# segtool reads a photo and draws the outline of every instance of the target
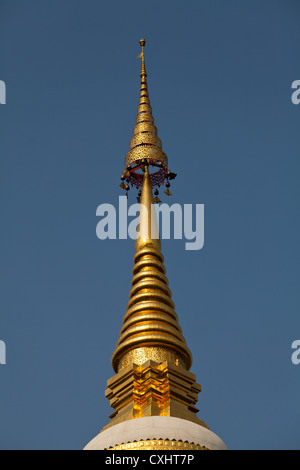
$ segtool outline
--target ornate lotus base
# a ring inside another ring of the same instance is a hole
[[[191,450],[209,450],[207,447],[198,445],[191,443],[179,441],[171,440],[173,441],[167,440],[148,439],[150,440],[143,440],[136,442],[128,443],[112,447],[107,450],[169,450],[173,451],[174,450],[180,450],[184,451]]]

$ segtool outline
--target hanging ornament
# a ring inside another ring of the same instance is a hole
[[[169,196],[173,195],[172,194],[168,188],[170,188],[170,184],[168,180],[166,183],[166,187],[167,189],[165,190],[165,194]]]
[[[159,193],[159,192],[157,188],[156,188],[154,192],[154,194],[156,197],[155,196],[154,201],[155,203],[159,203],[162,201],[157,197]]]

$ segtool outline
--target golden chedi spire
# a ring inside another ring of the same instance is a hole
[[[150,166],[154,163],[152,151],[161,152],[158,157],[164,159],[163,165],[167,163],[167,158],[161,149],[161,142],[157,135],[157,130],[153,123],[152,109],[150,103],[146,78],[147,76],[144,55],[145,39],[140,39],[142,50],[140,55],[142,59],[140,100],[137,112],[137,124],[133,130],[134,136],[130,143],[130,151],[125,160],[125,167],[129,167],[129,162],[133,157],[133,151],[143,152],[140,168],[142,175],[142,189],[139,224],[139,235],[135,243],[135,250],[132,286],[129,296],[129,300],[117,346],[112,358],[113,368],[116,372],[132,362],[140,364],[148,359],[170,360],[174,363],[179,363],[188,370],[191,366],[192,357],[181,331],[175,311],[163,263],[164,259],[162,254],[151,184]]]
[[[130,144],[130,149],[125,159],[125,170],[122,174],[122,187],[128,191],[130,185],[141,189],[139,222],[135,247],[133,274],[127,307],[117,344],[112,356],[112,364],[115,374],[107,383],[106,395],[114,412],[110,415],[111,421],[84,449],[149,450],[201,450],[226,448],[225,444],[197,417],[198,410],[195,406],[201,387],[196,381],[196,376],[189,371],[192,363],[192,355],[187,346],[180,327],[171,294],[164,264],[152,191],[153,187],[165,184],[169,187],[169,180],[176,176],[168,171],[168,160],[162,149],[162,145],[155,128],[148,92],[144,54],[144,47],[146,42],[143,38],[139,43],[142,47],[141,89],[136,124]],[[125,187],[124,180],[128,183]]]
[[[112,365],[116,372],[127,366],[131,361],[139,365],[149,359],[163,361],[168,360],[175,364],[179,364],[186,369],[190,368],[192,361],[192,357],[181,331],[169,287],[165,268],[163,263],[164,259],[162,254],[150,180],[148,165],[145,164],[140,210],[139,227],[139,235],[135,243],[136,252],[134,258],[133,276],[127,309],[123,320],[123,324],[117,346],[112,358]]]
[[[157,219],[154,207],[152,188],[156,183],[152,169],[161,168],[167,173],[167,157],[162,151],[154,121],[148,93],[144,55],[145,40],[141,39],[140,43],[142,47],[141,87],[140,98],[137,114],[137,121],[130,144],[130,150],[125,160],[126,173],[134,170],[134,175],[141,177],[142,193],[141,192],[138,232],[135,247],[133,274],[127,307],[116,348],[112,356],[112,366],[116,374],[108,383],[109,388],[105,394],[116,411],[111,415],[112,419],[108,427],[132,418],[146,416],[179,416],[204,425],[196,416],[197,410],[194,406],[201,388],[195,381],[195,376],[188,372],[192,363],[192,356],[180,328],[166,273],[159,235]],[[144,382],[143,376],[152,377]],[[125,381],[128,387],[119,385]],[[179,380],[181,384],[179,388],[175,385]]]

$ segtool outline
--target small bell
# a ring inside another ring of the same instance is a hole
[[[126,186],[123,181],[120,185],[120,186],[122,189],[126,189]]]
[[[157,197],[159,193],[159,192],[157,188],[156,188],[154,192],[154,193],[156,197],[155,196],[154,201],[155,203],[159,203],[162,201]]]
[[[172,194],[169,189],[166,189],[164,192],[166,195],[171,196]]]

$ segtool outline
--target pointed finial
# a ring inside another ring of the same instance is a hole
[[[145,65],[144,54],[144,49],[146,42],[146,41],[143,37],[139,42],[142,48],[142,52],[141,53],[138,57],[142,57],[142,65],[140,77],[146,76],[145,77],[147,76]]]
[[[126,170],[123,173],[127,182],[138,189],[143,186],[143,180],[141,172],[142,167],[146,162],[151,168],[150,183],[152,188],[165,184],[167,179],[172,179],[177,175],[168,171],[168,160],[167,156],[162,149],[162,143],[157,134],[157,129],[154,123],[148,90],[147,79],[147,75],[145,66],[144,51],[146,40],[143,38],[139,41],[142,51],[137,58],[142,58],[141,81],[139,105],[137,111],[136,125],[133,131],[133,136],[129,145],[129,151],[125,159],[125,166]],[[158,198],[153,202],[159,202]]]

